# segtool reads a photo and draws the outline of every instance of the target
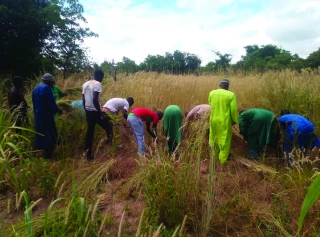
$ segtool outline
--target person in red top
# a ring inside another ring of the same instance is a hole
[[[146,149],[144,141],[144,127],[142,121],[146,121],[146,127],[147,131],[150,135],[151,136],[156,139],[157,135],[156,130],[158,122],[158,121],[162,119],[163,115],[164,114],[160,111],[155,112],[146,108],[137,108],[133,110],[132,110],[127,119],[128,123],[131,128],[133,132],[134,138],[138,145],[138,155],[141,156],[146,152]],[[152,129],[151,131],[151,123],[153,124]]]

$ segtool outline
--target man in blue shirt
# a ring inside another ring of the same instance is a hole
[[[285,137],[283,143],[283,150],[286,156],[287,162],[290,162],[289,153],[293,150],[294,146],[298,146],[301,151],[308,150],[312,149],[317,146],[320,146],[320,142],[317,136],[314,132],[314,125],[306,118],[300,115],[294,114],[283,114],[278,120]]]
[[[45,73],[42,78],[42,83],[41,83],[35,87],[32,93],[32,98],[34,114],[34,118],[36,135],[35,140],[37,149],[43,150],[43,156],[46,160],[52,158],[53,152],[58,139],[58,135],[55,123],[54,116],[57,113],[62,111],[57,107],[52,91],[52,88],[54,84],[54,79],[52,75],[48,73]]]

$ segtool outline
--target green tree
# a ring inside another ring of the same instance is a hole
[[[185,73],[186,65],[186,61],[185,59],[186,53],[184,53],[178,50],[175,50],[173,54],[173,60],[174,58],[173,65],[173,72],[176,74],[183,74]]]
[[[84,38],[91,37],[97,37],[98,35],[86,28],[81,27],[80,23],[87,23],[86,19],[82,15],[84,10],[81,4],[76,0],[51,0],[47,11],[51,14],[48,14],[48,24],[51,24],[53,30],[50,33],[46,41],[47,43],[43,49],[43,54],[52,60],[57,67],[63,70],[63,75],[66,79],[67,72],[72,73],[85,69],[90,63],[86,51],[87,49],[82,46]]]
[[[244,47],[246,51],[246,55],[241,57],[243,58],[235,65],[240,67],[245,70],[252,69],[257,69],[261,71],[264,71],[268,69],[277,70],[282,69],[289,68],[294,58],[289,51],[285,50],[278,46],[269,44],[270,45],[263,45],[260,47],[256,45],[249,45]]]
[[[138,65],[136,65],[135,61],[132,60],[126,57],[123,57],[122,61],[117,63],[117,67],[120,72],[123,72],[127,74],[128,75],[129,73],[133,73],[137,72],[139,68]]]
[[[189,72],[193,73],[196,72],[197,68],[198,70],[201,64],[201,59],[197,56],[194,54],[192,54],[186,53],[185,62],[186,60],[186,67],[188,71]]]
[[[306,59],[306,64],[307,66],[312,68],[316,68],[320,67],[320,47],[318,50],[310,54]]]
[[[225,71],[230,65],[230,63],[232,59],[232,55],[230,54],[222,54],[218,51],[213,51],[219,58],[215,60],[215,70],[218,71],[216,70],[221,70],[221,69]]]
[[[1,0],[0,5],[0,74],[11,73],[16,75],[18,74],[22,76],[31,77],[35,74],[39,74],[42,58],[40,54],[41,50],[45,44],[49,33],[53,30],[51,24],[48,24],[47,18],[49,14],[48,10],[49,2],[48,0]]]

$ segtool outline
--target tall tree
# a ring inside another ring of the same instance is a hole
[[[135,61],[132,60],[126,57],[123,57],[122,61],[118,63],[117,62],[117,67],[120,72],[123,72],[127,74],[128,75],[130,73],[134,73],[138,71],[138,67],[135,62]]]
[[[306,64],[307,66],[312,68],[316,68],[320,67],[320,47],[318,50],[310,54],[306,59]]]
[[[48,9],[50,2],[47,0],[1,0],[0,5],[0,74],[8,73],[17,74],[24,76],[31,77],[35,74],[38,74],[41,66],[41,50],[44,45],[49,33],[52,29],[52,25],[48,24],[47,18],[49,14]]]
[[[87,23],[86,19],[82,15],[84,10],[81,4],[76,0],[52,0],[47,10],[51,13],[48,16],[49,24],[51,24],[53,29],[50,33],[42,53],[47,57],[53,60],[53,61],[57,67],[63,70],[64,79],[67,75],[67,72],[72,73],[83,69],[87,67],[89,63],[86,51],[87,49],[82,46],[85,37],[96,37],[99,35],[89,30],[91,29],[81,27],[80,23]]]
[[[215,68],[216,66],[215,70],[217,71],[218,70],[226,70],[230,65],[230,63],[232,59],[232,55],[230,54],[222,54],[218,51],[213,51],[219,58],[215,60]]]

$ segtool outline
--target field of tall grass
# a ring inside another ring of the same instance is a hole
[[[298,236],[298,221],[302,204],[308,188],[320,168],[318,148],[305,155],[293,151],[294,162],[292,167],[286,167],[282,159],[270,153],[257,162],[250,161],[247,157],[246,145],[235,127],[231,151],[235,158],[222,166],[216,160],[208,146],[208,120],[198,121],[184,126],[182,143],[179,148],[179,156],[176,160],[165,151],[165,139],[162,133],[162,125],[157,127],[160,135],[160,144],[153,144],[149,135],[145,134],[150,153],[144,158],[139,158],[136,154],[137,149],[130,131],[117,129],[117,138],[122,147],[104,144],[105,133],[97,125],[94,142],[95,162],[87,162],[83,153],[86,124],[83,111],[71,110],[68,105],[72,100],[81,99],[81,85],[90,77],[90,73],[76,74],[65,80],[56,77],[56,84],[68,94],[57,103],[65,110],[56,120],[60,141],[52,161],[42,160],[40,152],[34,150],[33,143],[34,132],[31,93],[37,82],[30,82],[26,87],[26,98],[30,107],[28,113],[31,124],[25,128],[14,127],[7,106],[6,97],[8,82],[2,84],[3,98],[0,115],[0,236],[268,236]],[[270,110],[278,114],[283,109],[306,116],[315,124],[316,132],[320,133],[320,71],[304,70],[300,73],[291,71],[221,75],[182,76],[151,73],[138,73],[126,76],[121,74],[115,84],[107,74],[103,82],[103,91],[100,98],[102,106],[109,98],[132,96],[135,100],[133,107],[146,107],[163,111],[169,104],[176,104],[184,111],[198,104],[207,103],[209,91],[217,89],[221,78],[230,78],[230,90],[236,94],[239,110],[257,107]],[[300,236],[320,236],[320,204],[318,200],[309,211],[305,219]]]

